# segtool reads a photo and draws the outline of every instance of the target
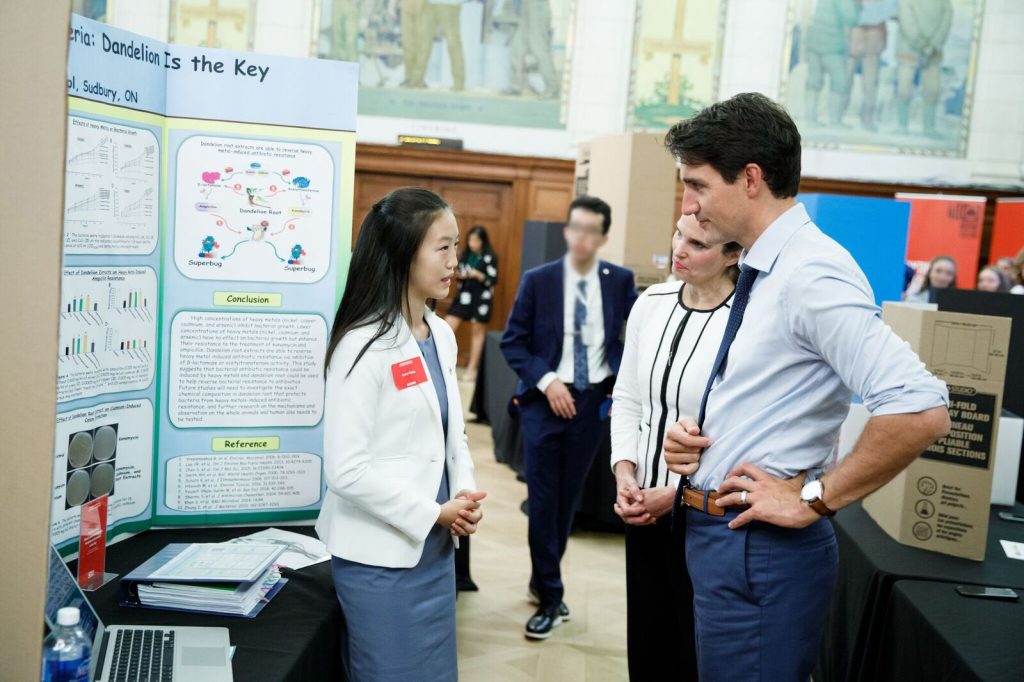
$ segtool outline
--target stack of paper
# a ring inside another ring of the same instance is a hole
[[[165,582],[141,583],[138,587],[139,601],[146,607],[184,609],[228,615],[247,616],[253,612],[267,600],[267,596],[280,580],[281,576],[275,566],[270,566],[259,579],[250,583],[185,583]]]
[[[280,574],[276,561],[285,549],[282,545],[212,543],[208,544],[170,544],[121,580],[121,605],[201,612],[253,618],[287,582]]]

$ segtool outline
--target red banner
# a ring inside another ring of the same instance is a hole
[[[1024,247],[1024,197],[1013,199],[998,199],[996,204],[994,221],[989,254],[989,262],[993,263],[998,259],[1004,257],[1014,258]]]
[[[78,571],[78,583],[83,589],[94,590],[103,584],[105,572],[105,545],[107,525],[108,494],[81,505],[81,517]]]
[[[895,198],[911,203],[907,255],[908,262],[915,267],[937,256],[950,256],[957,262],[957,288],[973,289],[976,285],[986,197],[953,196],[897,193]]]

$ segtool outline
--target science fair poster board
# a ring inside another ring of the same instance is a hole
[[[884,301],[900,301],[903,290],[910,208],[906,202],[880,198],[822,194],[801,194],[798,199],[803,202],[811,218],[822,231],[848,250],[866,276],[873,290],[876,304],[881,306]]]
[[[64,263],[59,321],[57,422],[50,539],[68,553],[76,548],[82,503],[109,495],[109,539],[158,525],[271,522],[315,517],[324,491],[322,476],[323,364],[328,334],[350,256],[358,72],[355,64],[169,45],[74,15],[69,36],[67,150],[64,207]]]
[[[927,267],[931,259],[937,256],[951,256],[957,263],[957,288],[975,289],[977,276],[985,211],[986,197],[981,197],[929,194],[897,193],[894,198],[910,202],[910,229],[908,237],[907,258],[910,265],[918,269]]]
[[[996,200],[995,212],[989,251],[989,262],[993,263],[1000,258],[1006,257],[1015,258],[1024,248],[1024,198],[1001,198]]]

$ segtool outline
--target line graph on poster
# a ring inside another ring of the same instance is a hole
[[[147,129],[73,116],[68,117],[64,221],[66,254],[149,254],[156,248],[158,236],[159,145],[155,135]]]

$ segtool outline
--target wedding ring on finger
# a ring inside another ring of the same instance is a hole
[[[741,492],[740,500],[742,505],[746,505],[748,504],[747,499],[748,495],[748,491],[745,490]]]

